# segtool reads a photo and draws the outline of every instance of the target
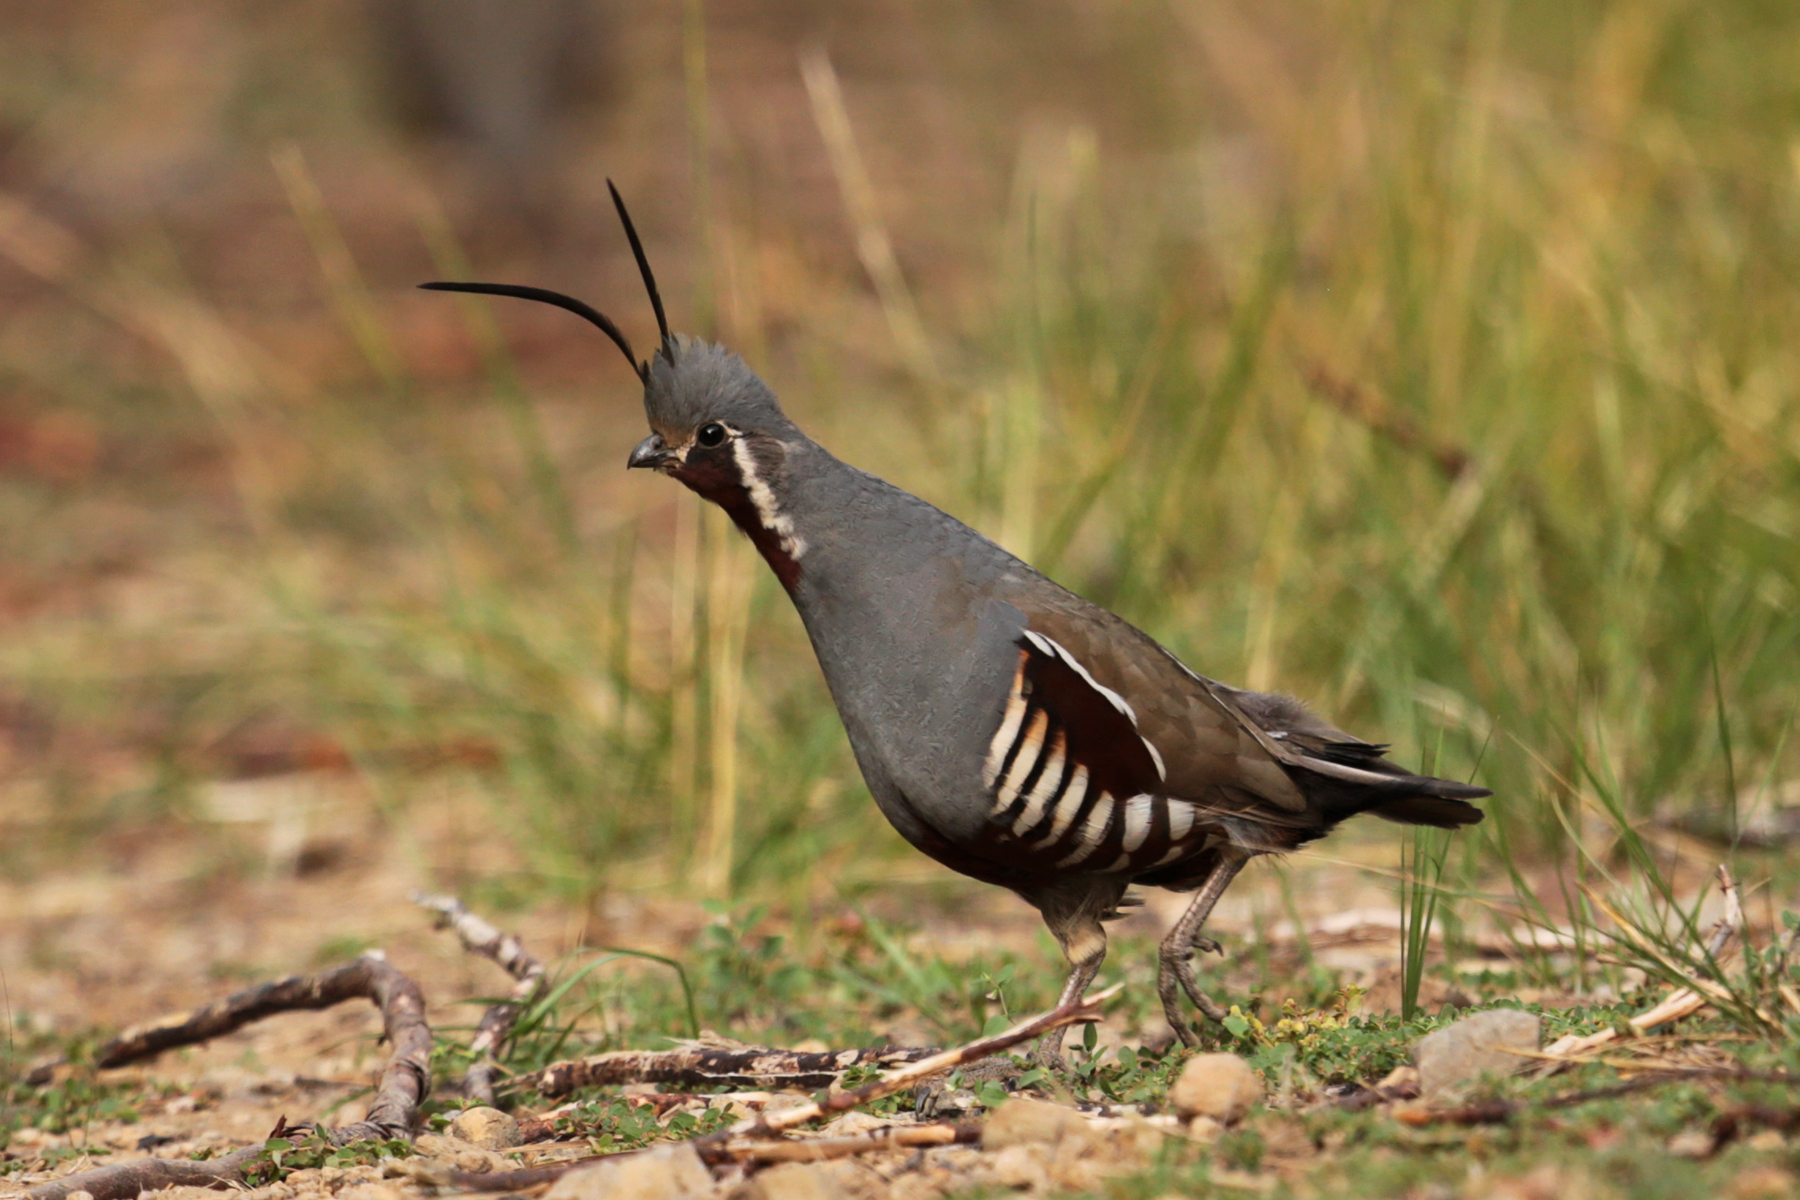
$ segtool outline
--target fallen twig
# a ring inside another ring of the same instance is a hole
[[[355,998],[371,1000],[383,1014],[385,1039],[395,1046],[365,1120],[328,1134],[341,1144],[356,1140],[410,1138],[419,1107],[429,1090],[431,1035],[424,1018],[424,999],[417,985],[389,964],[379,951],[370,951],[349,964],[315,976],[292,976],[248,989],[192,1013],[129,1029],[100,1047],[95,1058],[96,1067],[116,1067],[150,1058],[169,1049],[206,1042],[276,1013],[327,1008]]]
[[[617,1051],[553,1064],[534,1074],[520,1077],[516,1084],[555,1099],[583,1087],[639,1083],[814,1090],[828,1086],[851,1067],[897,1067],[939,1053],[934,1048],[884,1047],[818,1052],[802,1052],[703,1039],[678,1043],[678,1049],[667,1051]]]
[[[906,1090],[931,1077],[996,1054],[1066,1025],[1099,1019],[1101,1005],[1119,993],[1125,985],[1119,983],[1092,995],[1077,999],[996,1035],[907,1064],[864,1086],[772,1114],[760,1114],[743,1119],[728,1129],[696,1139],[691,1143],[704,1161],[737,1161],[755,1145],[788,1145],[779,1138],[784,1132]],[[539,1185],[591,1164],[592,1158],[549,1166],[494,1173],[452,1173],[452,1186],[478,1191],[507,1191]]]
[[[872,1130],[857,1136],[800,1140],[786,1139],[777,1141],[753,1140],[726,1143],[703,1152],[703,1158],[710,1163],[732,1161],[764,1164],[793,1161],[819,1161],[890,1149],[979,1143],[983,1126],[979,1123],[940,1123],[925,1125],[895,1125]]]
[[[168,1049],[211,1040],[275,1013],[328,1008],[349,999],[369,998],[382,1012],[385,1039],[394,1047],[364,1121],[318,1133],[337,1145],[366,1140],[412,1139],[420,1106],[429,1092],[432,1038],[424,1017],[424,999],[417,985],[388,963],[379,951],[370,951],[352,963],[315,976],[292,976],[241,992],[191,1013],[128,1030],[99,1049],[95,1065],[110,1067],[147,1059]],[[245,1171],[261,1159],[266,1149],[258,1144],[215,1159],[198,1162],[149,1158],[110,1165],[42,1184],[29,1191],[30,1200],[63,1200],[81,1190],[98,1200],[129,1200],[143,1191],[182,1185],[217,1187],[242,1182]]]
[[[440,927],[452,928],[466,950],[492,960],[517,981],[507,999],[489,1007],[482,1016],[469,1048],[474,1059],[464,1076],[464,1094],[488,1105],[494,1102],[493,1078],[499,1067],[495,1054],[509,1036],[524,1007],[532,1001],[543,987],[545,966],[525,950],[517,935],[504,933],[473,913],[454,897],[413,893],[414,902],[438,914]]]
[[[1572,1093],[1540,1100],[1491,1100],[1448,1109],[1419,1105],[1398,1106],[1392,1113],[1396,1120],[1415,1127],[1439,1124],[1474,1125],[1504,1123],[1521,1112],[1545,1109],[1559,1109],[1633,1093],[1661,1083],[1672,1081],[1669,1077],[1639,1078],[1609,1087]]]
[[[86,1171],[33,1187],[28,1193],[29,1200],[64,1200],[78,1192],[85,1192],[96,1200],[133,1200],[143,1192],[181,1186],[224,1187],[243,1183],[246,1172],[264,1158],[265,1150],[261,1144],[240,1149],[223,1157],[202,1161],[179,1159],[144,1158]]]
[[[1639,1033],[1693,1014],[1717,999],[1728,998],[1729,993],[1714,982],[1696,978],[1691,985],[1675,989],[1654,1007],[1630,1019],[1627,1024]],[[1744,920],[1736,884],[1725,866],[1721,865],[1719,873],[1727,910],[1710,931],[1704,951],[1709,961],[1717,961]],[[1566,1035],[1535,1056],[1545,1060],[1548,1070],[1559,1069],[1562,1065],[1584,1061],[1583,1056],[1619,1037],[1619,1029],[1608,1028],[1589,1035]],[[1661,954],[1643,945],[1633,929],[1600,898],[1590,893],[1590,898],[1612,918],[1624,935],[1647,952]]]
[[[1652,1008],[1630,1019],[1627,1024],[1639,1033],[1690,1015],[1707,1005],[1709,999],[1689,988],[1681,988],[1672,992]],[[1610,1027],[1588,1035],[1567,1034],[1533,1057],[1540,1057],[1553,1069],[1586,1061],[1584,1055],[1615,1040],[1619,1034],[1618,1029]]]
[[[715,1136],[722,1140],[745,1135],[768,1136],[902,1092],[931,1077],[993,1055],[1067,1025],[1099,1019],[1101,1004],[1117,995],[1125,987],[1121,982],[1088,997],[1073,1000],[1043,1015],[1021,1023],[997,1035],[942,1052],[900,1068],[875,1081],[852,1090],[836,1093],[810,1104],[772,1114],[754,1116]]]
[[[1607,1087],[1570,1093],[1544,1099],[1493,1100],[1450,1109],[1434,1109],[1420,1104],[1394,1109],[1395,1118],[1409,1125],[1453,1124],[1472,1125],[1504,1122],[1523,1112],[1546,1109],[1559,1109],[1633,1093],[1664,1084],[1698,1081],[1770,1083],[1789,1086],[1800,1084],[1800,1075],[1743,1070],[1734,1068],[1664,1066],[1651,1067],[1644,1075]],[[1767,1125],[1787,1131],[1800,1127],[1800,1109],[1783,1109],[1752,1105],[1726,1110],[1715,1124],[1715,1138],[1721,1129],[1727,1129],[1726,1141],[1736,1134],[1737,1125],[1729,1123],[1740,1118],[1744,1123]],[[1631,1065],[1608,1061],[1608,1065],[1627,1070]]]

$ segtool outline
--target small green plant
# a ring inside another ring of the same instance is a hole
[[[384,1159],[408,1157],[414,1152],[410,1142],[403,1139],[358,1141],[339,1146],[315,1130],[299,1140],[289,1137],[276,1137],[265,1140],[266,1159],[246,1174],[246,1181],[254,1186],[264,1186],[284,1180],[293,1171],[324,1167],[341,1168],[374,1163]]]
[[[88,1043],[84,1040],[80,1044],[68,1043],[70,1051],[79,1061],[66,1075],[45,1086],[34,1086],[17,1079],[0,1081],[0,1151],[8,1148],[12,1132],[29,1126],[48,1134],[64,1134],[102,1123],[136,1123],[144,1103],[160,1094],[157,1087],[136,1082],[103,1082],[80,1063]]]
[[[1449,838],[1445,831],[1419,825],[1411,831],[1410,846],[1403,842],[1399,901],[1402,917],[1401,980],[1401,1016],[1409,1021],[1418,1013],[1418,1000],[1439,900],[1439,886],[1449,849]]]
[[[580,1104],[573,1110],[556,1118],[556,1127],[560,1133],[585,1137],[596,1153],[611,1153],[640,1148],[660,1140],[683,1140],[712,1133],[728,1126],[733,1118],[724,1108],[708,1108],[699,1113],[677,1112],[660,1121],[651,1105],[617,1096],[600,1096]]]

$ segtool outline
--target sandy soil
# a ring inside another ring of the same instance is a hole
[[[461,1000],[495,993],[502,982],[493,965],[465,954],[408,896],[445,878],[511,866],[481,802],[447,800],[396,837],[341,777],[275,776],[211,798],[220,836],[147,839],[106,872],[61,863],[32,878],[0,882],[0,971],[9,1013],[23,1027],[67,1032],[112,1029],[214,1000],[254,980],[336,964],[364,947],[378,946],[427,993],[433,1027],[469,1024],[474,1011]],[[56,1136],[24,1131],[12,1140],[15,1156],[74,1146],[87,1152],[48,1171],[11,1176],[3,1186],[17,1186],[133,1154],[142,1138],[168,1139],[156,1153],[182,1156],[204,1146],[232,1147],[263,1137],[279,1117],[346,1122],[362,1115],[356,1094],[383,1062],[379,1017],[370,1005],[348,1004],[327,1012],[284,1015],[114,1077],[150,1080],[159,1094],[132,1124],[106,1123]],[[1026,953],[1044,953],[1036,915],[1010,895],[937,877],[922,859],[872,902],[875,910],[916,924],[918,950],[951,960],[1003,943]],[[1372,874],[1314,859],[1282,867],[1324,959],[1379,991],[1397,953],[1391,890]],[[592,944],[621,944],[680,956],[709,917],[698,901],[649,889],[614,892],[585,909],[549,903],[498,917],[547,960]],[[1252,873],[1221,907],[1217,924],[1234,934],[1285,933],[1276,873]],[[1153,935],[1175,916],[1182,898],[1155,892],[1120,932]],[[1378,839],[1330,842],[1337,855],[1391,861],[1395,849]],[[333,1191],[371,1181],[373,1168],[311,1179],[306,1186]],[[309,796],[298,824],[289,809],[297,796]],[[950,1161],[971,1151],[932,1151]],[[220,845],[237,847],[222,862]]]

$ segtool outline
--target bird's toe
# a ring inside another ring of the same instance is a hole
[[[1191,962],[1192,952],[1181,954],[1169,954],[1162,957],[1159,973],[1159,997],[1162,1001],[1166,1017],[1185,1045],[1194,1046],[1199,1041],[1178,1017],[1181,1007],[1177,992],[1183,992],[1200,1012],[1214,1022],[1223,1022],[1226,1012],[1202,990]],[[1204,939],[1196,942],[1196,948],[1218,950],[1217,944]]]
[[[1185,1047],[1192,1048],[1198,1046],[1198,1036],[1187,1022],[1180,996],[1182,988],[1174,958],[1164,957],[1159,967],[1158,994],[1164,1010],[1165,1018],[1175,1035]]]

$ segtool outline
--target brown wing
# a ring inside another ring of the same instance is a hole
[[[1017,639],[1018,662],[1000,723],[989,743],[982,778],[990,800],[988,831],[1009,864],[1138,876],[1148,871],[1181,875],[1188,861],[1203,857],[1221,839],[1254,849],[1285,849],[1310,835],[1315,819],[1271,808],[1245,789],[1239,772],[1194,793],[1172,792],[1162,752],[1140,731],[1137,711],[1127,698],[1094,675],[1073,650],[1039,629],[1026,629]],[[1201,706],[1214,728],[1221,720],[1214,707]]]
[[[1155,749],[1137,733],[1134,714],[1120,696],[1099,684],[1063,648],[1036,632],[1026,631],[1018,640],[1018,661],[1001,724],[991,740],[984,767],[984,783],[991,795],[991,829],[1017,851],[1064,868],[1098,858],[1103,866],[1118,856],[1117,844],[1127,837],[1125,802],[1161,790],[1162,768]],[[1110,843],[1116,847],[1111,855],[1101,854]]]
[[[1243,713],[1227,692],[1187,669],[1152,639],[1118,617],[1071,597],[1052,597],[1026,611],[1030,627],[1063,647],[1096,681],[1122,698],[1135,713],[1135,728],[1161,755],[1165,777],[1161,789],[1168,796],[1217,805],[1222,799],[1220,788],[1239,797],[1246,808],[1259,802],[1289,814],[1306,811],[1307,801],[1281,764],[1298,758]]]
[[[1354,738],[1317,717],[1293,698],[1242,691],[1198,676],[1146,635],[1119,618],[1069,594],[1037,594],[1027,614],[1032,629],[1058,642],[1094,679],[1133,707],[1137,731],[1158,751],[1165,768],[1164,795],[1201,806],[1203,820],[1240,811],[1266,827],[1270,836],[1286,843],[1304,830],[1313,837],[1346,817],[1366,811],[1397,821],[1453,827],[1482,820],[1481,811],[1463,802],[1491,794],[1478,786],[1413,774],[1385,758],[1385,747]],[[1242,839],[1248,827],[1232,824],[1234,838]]]

